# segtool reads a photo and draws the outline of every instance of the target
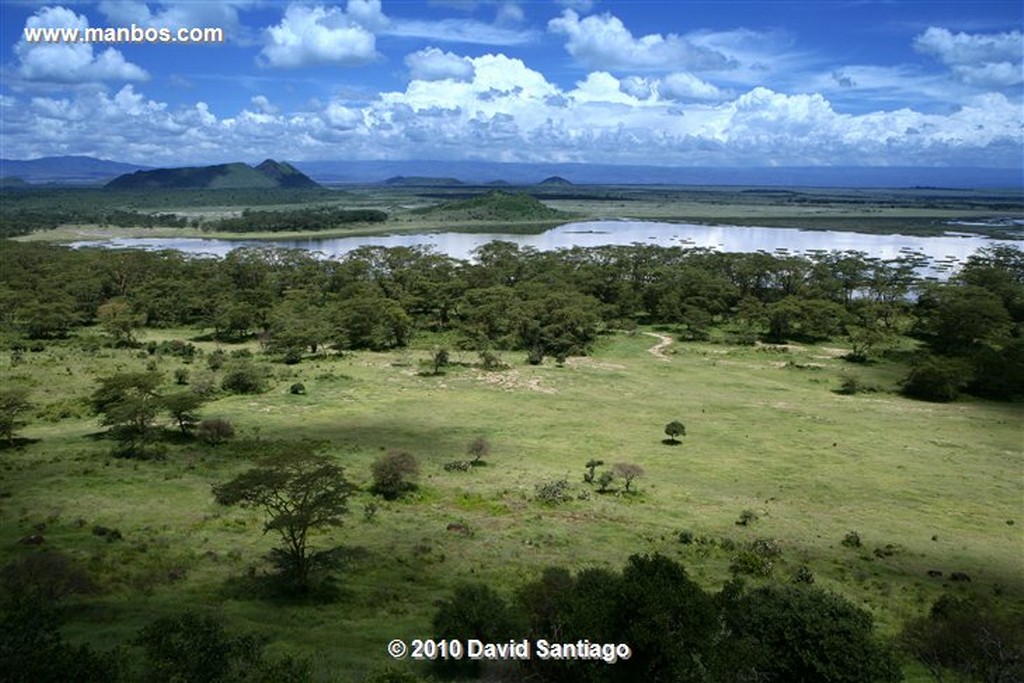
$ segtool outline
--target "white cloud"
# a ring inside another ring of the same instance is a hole
[[[496,25],[501,26],[514,26],[523,22],[525,18],[524,12],[521,6],[514,2],[503,2],[498,9],[495,21]]]
[[[270,115],[278,113],[279,108],[273,105],[265,95],[258,95],[251,98],[251,102],[257,109],[259,113],[268,114]]]
[[[25,80],[73,84],[111,80],[138,81],[149,79],[148,74],[140,67],[127,61],[120,52],[109,47],[96,55],[90,43],[28,43],[23,36],[13,48],[18,58],[18,72]],[[90,26],[87,18],[63,7],[47,7],[41,9],[26,20],[26,28],[64,28],[84,30]]]
[[[349,0],[346,12],[335,6],[328,8],[319,5],[312,7],[294,4],[288,6],[280,23],[265,30],[266,44],[261,53],[262,64],[275,67],[298,67],[320,64],[332,64],[354,66],[366,64],[378,58],[374,31],[386,25],[387,19],[380,13],[380,0]]]
[[[983,34],[953,33],[946,28],[931,27],[914,39],[914,47],[919,51],[936,57],[944,64],[950,67],[954,75],[963,82],[977,87],[1010,87],[1024,82],[1024,71],[1021,66],[1024,55],[1024,33],[1017,31],[994,34]]]
[[[381,34],[406,38],[423,38],[438,42],[445,42],[494,46],[511,46],[527,44],[536,40],[537,34],[533,30],[493,25],[474,20],[464,19],[447,19],[435,21],[402,19],[396,18]]]
[[[669,98],[679,100],[721,100],[725,94],[717,87],[689,73],[681,72],[667,75],[660,81],[659,94]]]
[[[670,83],[692,95],[703,87],[682,71],[672,77],[618,77],[596,70],[569,88],[560,88],[518,59],[496,54],[466,58],[473,70],[469,79],[412,80],[401,90],[383,93],[373,101],[358,103],[341,98],[322,103],[312,102],[302,111],[280,112],[258,95],[241,112],[218,116],[203,102],[177,109],[151,100],[128,85],[116,93],[76,92],[67,98],[39,97],[27,100],[2,99],[5,126],[0,138],[7,155],[21,158],[56,153],[83,153],[151,164],[215,162],[272,157],[294,160],[339,158],[448,159],[484,158],[493,160],[702,165],[936,165],[1012,166],[1021,163],[1022,135],[1020,105],[1001,93],[967,97],[958,110],[930,114],[902,107],[859,114],[839,112],[828,97],[819,93],[786,94],[760,87],[710,102],[669,98]]]
[[[614,70],[628,69],[633,70],[719,70],[736,66],[735,62],[718,51],[697,45],[680,36],[673,34],[651,34],[636,39],[620,20],[611,14],[593,15],[582,19],[574,10],[566,9],[560,17],[549,21],[548,31],[567,35],[566,50],[579,62],[591,68]]]
[[[471,80],[474,74],[474,68],[472,62],[468,59],[449,52],[444,52],[435,47],[429,47],[423,50],[407,55],[404,61],[410,71],[411,78],[418,80],[433,81],[437,80],[452,79],[465,81]]]

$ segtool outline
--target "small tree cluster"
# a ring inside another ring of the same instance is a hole
[[[560,479],[541,483],[536,486],[535,493],[535,498],[539,501],[546,504],[553,505],[561,504],[570,501],[572,497],[568,480]]]

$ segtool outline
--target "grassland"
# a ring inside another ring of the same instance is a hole
[[[942,592],[976,592],[1024,609],[1024,461],[1021,405],[970,401],[948,404],[916,403],[889,392],[906,369],[896,360],[851,367],[832,346],[740,347],[708,343],[671,344],[659,355],[649,351],[659,341],[645,333],[604,336],[592,357],[570,359],[565,367],[525,365],[518,354],[505,354],[511,369],[485,373],[468,353],[442,376],[422,376],[420,363],[439,339],[422,338],[417,349],[311,358],[296,366],[274,365],[275,386],[263,395],[225,397],[205,406],[202,415],[227,417],[249,438],[316,439],[360,485],[369,483],[369,464],[385,449],[406,448],[422,459],[419,491],[405,499],[382,504],[373,521],[363,519],[370,494],[358,493],[344,527],[317,538],[318,545],[343,544],[352,549],[338,603],[315,606],[269,603],[232,588],[273,544],[258,515],[217,507],[209,488],[246,468],[259,452],[172,443],[164,460],[136,462],[109,458],[110,442],[97,438],[98,423],[79,406],[99,375],[145,367],[151,359],[135,350],[98,349],[90,354],[63,342],[27,355],[20,366],[0,358],[0,382],[30,385],[37,415],[20,434],[32,442],[0,451],[0,564],[29,551],[16,541],[30,532],[46,535],[46,547],[67,552],[91,570],[105,590],[82,600],[68,631],[72,638],[111,648],[157,616],[192,606],[222,614],[234,629],[262,631],[275,641],[274,649],[310,656],[322,680],[353,680],[385,662],[384,645],[392,638],[427,637],[435,605],[459,581],[484,579],[506,593],[550,565],[619,568],[631,553],[659,551],[678,558],[705,587],[717,590],[728,577],[732,543],[772,537],[785,549],[775,577],[783,580],[805,563],[821,584],[874,613],[883,633],[892,635],[906,617],[922,613]],[[582,482],[583,464],[593,457],[643,466],[637,495],[596,494]],[[534,501],[535,484],[564,476],[589,497],[551,508]],[[442,463],[463,457],[467,442],[482,434],[493,444],[487,465],[464,473],[443,471]],[[883,390],[849,397],[834,393],[846,371]],[[688,432],[681,447],[662,444],[662,427],[673,418],[684,421]],[[142,341],[196,337],[197,330],[147,331]],[[113,543],[89,532],[96,524],[119,529],[125,538]],[[168,378],[182,360],[161,357],[154,362]],[[864,547],[848,548],[840,543],[849,530],[858,531]],[[759,519],[746,527],[735,524],[742,510],[753,510]],[[972,583],[946,583],[951,571],[967,572]],[[287,393],[295,380],[306,384],[306,396]],[[468,536],[446,530],[453,521],[468,526]],[[206,371],[201,358],[189,368],[195,377]],[[693,532],[696,543],[679,543],[682,530]],[[908,665],[910,681],[921,672]]]
[[[985,225],[987,221],[1024,217],[1024,205],[1019,192],[924,189],[878,190],[804,189],[798,191],[735,187],[641,187],[535,186],[508,188],[511,193],[523,191],[542,202],[542,207],[528,206],[509,212],[506,207],[470,206],[495,188],[491,186],[419,187],[379,186],[349,186],[333,190],[269,190],[261,194],[248,190],[155,191],[39,190],[8,192],[4,210],[38,212],[56,209],[74,215],[116,210],[172,214],[200,223],[240,215],[242,208],[257,206],[270,210],[285,210],[298,204],[348,210],[369,208],[388,212],[387,223],[348,225],[315,234],[319,237],[328,237],[445,230],[511,232],[540,232],[567,221],[613,218],[723,225],[777,227],[864,232],[937,235],[953,229],[1011,239],[1022,238],[1021,226]],[[210,235],[199,228],[116,228],[81,220],[69,220],[55,230],[39,231],[21,239],[59,241],[83,239],[83,235],[113,237],[193,237]],[[302,232],[217,232],[218,239],[288,238],[309,236]],[[949,221],[962,221],[979,225],[952,226]]]

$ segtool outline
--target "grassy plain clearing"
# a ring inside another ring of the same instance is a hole
[[[424,208],[493,191],[494,187],[410,187],[354,186],[339,190],[320,190],[268,196],[258,203],[259,210],[284,210],[299,204],[352,209],[378,209],[388,212],[390,219],[382,224],[357,224],[315,233],[318,238],[432,231],[538,233],[569,220],[626,219],[742,226],[789,227],[820,230],[937,235],[952,230],[1020,239],[1021,229],[996,226],[953,226],[951,220],[977,221],[1024,216],[1024,203],[1018,193],[991,191],[907,190],[813,190],[789,191],[749,188],[594,187],[578,186],[552,188],[539,186],[503,188],[508,192],[528,192],[549,207],[571,213],[571,219],[539,220],[537,216],[491,221],[472,220],[456,210],[450,217]],[[171,191],[105,194],[94,191],[77,199],[72,190],[64,202],[73,207],[75,201],[101,202],[103,207],[151,213],[172,213],[191,219],[214,220],[239,214],[242,208],[255,206],[249,194],[237,191],[206,191],[194,197]],[[309,232],[206,232],[192,228],[118,228],[93,225],[70,225],[18,238],[36,241],[75,241],[95,235],[111,237],[215,237],[221,239],[284,239],[309,237]]]
[[[505,355],[514,368],[493,374],[473,367],[470,353],[441,377],[417,374],[434,340],[422,338],[418,349],[309,359],[296,366],[274,365],[275,385],[265,395],[225,397],[204,407],[203,415],[228,417],[246,437],[322,440],[356,483],[369,484],[369,463],[386,448],[408,448],[422,460],[421,488],[408,499],[383,504],[373,522],[362,519],[370,494],[359,493],[344,527],[317,540],[354,548],[338,603],[316,606],[269,604],[231,587],[275,541],[261,535],[260,516],[214,505],[209,486],[237,475],[259,454],[187,444],[171,445],[166,460],[137,462],[109,458],[110,441],[96,440],[97,422],[75,407],[94,388],[93,377],[146,367],[137,351],[101,349],[91,355],[53,343],[14,368],[6,362],[0,382],[30,384],[39,413],[81,414],[56,421],[37,419],[20,434],[38,442],[0,452],[0,564],[27,551],[16,541],[45,522],[46,547],[70,553],[93,571],[107,591],[84,601],[68,633],[106,648],[123,641],[151,619],[191,606],[217,611],[236,629],[263,631],[285,649],[311,656],[324,680],[352,680],[385,661],[384,646],[391,638],[427,637],[436,602],[459,581],[482,579],[507,592],[550,565],[620,568],[631,553],[659,551],[679,559],[707,589],[720,588],[734,552],[722,545],[774,537],[784,549],[775,577],[783,581],[805,563],[821,584],[873,612],[887,635],[945,591],[982,593],[1024,608],[1024,496],[1021,405],[972,401],[948,404],[917,403],[887,392],[844,397],[833,392],[843,371],[889,389],[905,370],[895,363],[850,367],[834,346],[738,347],[706,343],[675,344],[666,350],[667,361],[647,352],[658,341],[646,334],[604,336],[592,357],[571,359],[565,367],[525,365],[519,353]],[[646,471],[634,496],[600,495],[582,483],[583,464],[590,458],[641,464]],[[533,501],[535,484],[562,477],[591,497],[554,508]],[[444,473],[442,463],[463,458],[467,442],[482,434],[493,444],[487,465],[464,473]],[[684,421],[688,432],[681,446],[664,446],[662,428],[672,418]],[[148,331],[142,341],[194,337],[195,330]],[[97,524],[121,530],[125,540],[111,543],[89,532]],[[859,532],[864,547],[847,549],[840,542],[851,529]],[[182,361],[163,357],[157,367],[169,377]],[[945,583],[953,570],[970,574],[971,584]],[[743,509],[759,515],[749,527],[734,524]],[[451,521],[469,526],[469,536],[446,531]],[[680,530],[692,531],[697,541],[686,546],[677,540]],[[288,394],[293,381],[305,383],[307,396]],[[189,366],[194,378],[206,371],[201,359]],[[926,576],[930,568],[945,572],[942,580]],[[891,544],[891,556],[874,556]]]

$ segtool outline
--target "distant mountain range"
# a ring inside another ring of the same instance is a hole
[[[57,156],[28,160],[20,160],[0,159],[0,178],[18,178],[30,184],[44,184],[48,183],[67,184],[99,184],[122,174],[146,169],[150,167],[104,160],[86,156]]]
[[[119,176],[104,186],[109,189],[259,189],[285,188],[290,189],[307,189],[321,186],[290,164],[267,159],[255,167],[242,163],[235,163],[198,167],[173,168],[137,171]]]
[[[19,178],[29,183],[82,184],[100,185],[116,177],[140,171],[155,172],[157,176],[141,176],[134,181],[149,187],[212,187],[312,187],[307,183],[418,185],[532,185],[557,178],[576,185],[685,185],[712,186],[897,188],[920,187],[974,189],[1005,188],[1024,188],[1024,171],[1012,168],[854,167],[670,167],[569,163],[507,163],[476,161],[313,161],[290,164],[267,161],[254,168],[245,164],[227,164],[181,169],[153,169],[146,167],[80,156],[27,160],[0,160],[0,178]],[[17,182],[7,182],[4,187],[14,187]]]

